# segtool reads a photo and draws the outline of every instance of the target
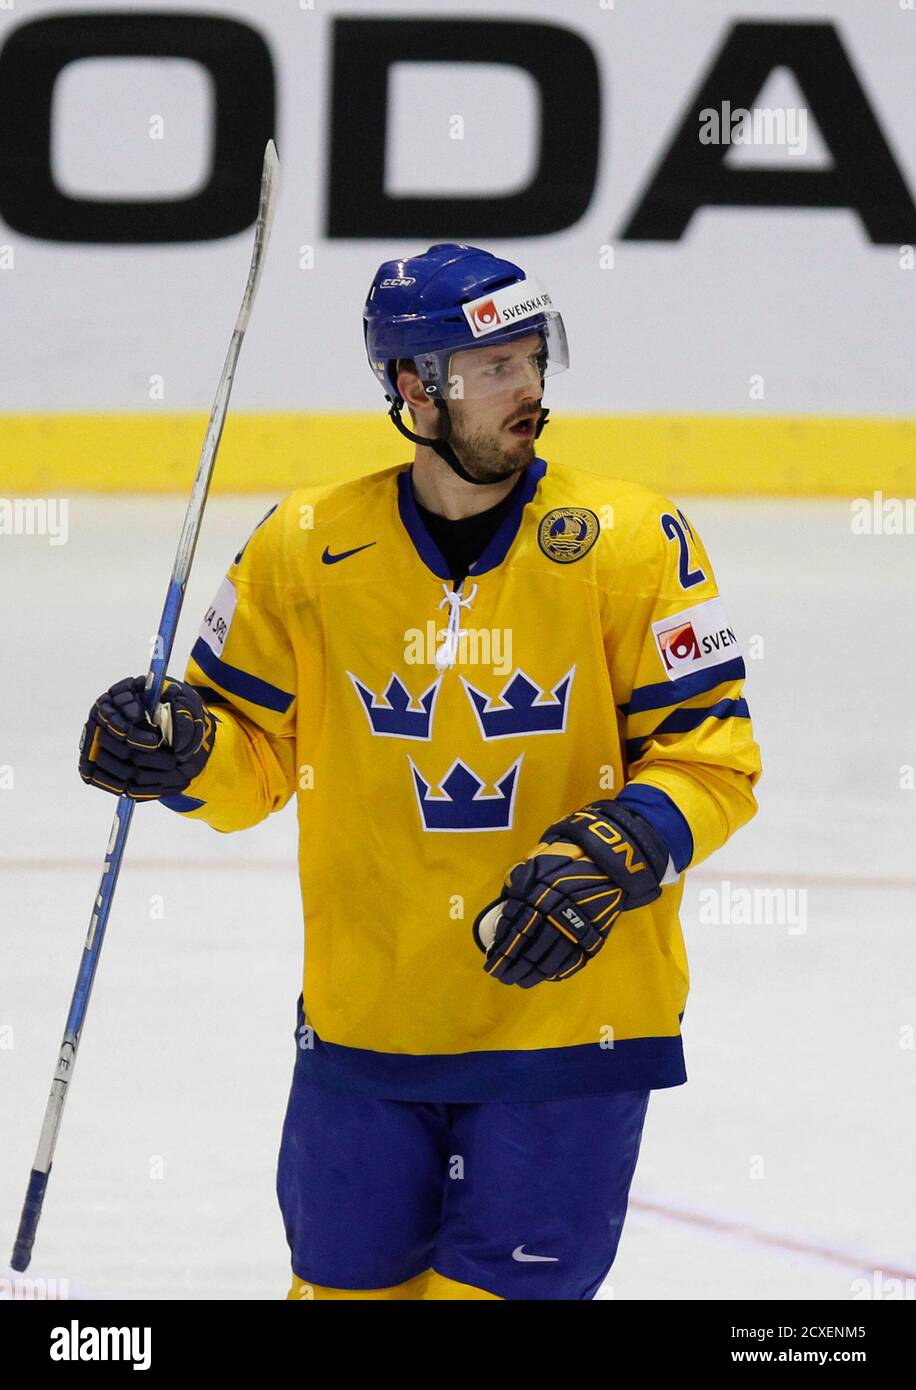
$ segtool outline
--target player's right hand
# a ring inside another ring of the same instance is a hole
[[[163,681],[154,723],[146,716],[143,699],[145,676],[122,679],[101,695],[92,707],[80,740],[79,772],[84,782],[117,795],[125,794],[135,800],[152,800],[182,792],[204,767],[213,748],[216,724],[194,687],[166,677]]]
[[[668,859],[667,846],[644,817],[612,801],[598,801],[552,824],[526,858],[508,870],[500,897],[481,911],[474,922],[474,940],[487,957],[484,970],[501,983],[529,988],[543,981],[563,981],[583,968],[601,949],[620,914],[658,899]]]

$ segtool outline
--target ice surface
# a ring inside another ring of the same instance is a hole
[[[690,1084],[652,1097],[621,1250],[602,1298],[845,1298],[916,1271],[916,1046],[916,896],[916,791],[901,786],[901,768],[916,764],[913,537],[852,535],[847,504],[688,500],[685,510],[704,536],[739,636],[762,639],[763,654],[749,661],[748,697],[765,763],[758,818],[688,878],[683,914],[693,979],[684,1028]],[[272,1184],[290,1072],[302,945],[293,809],[244,834],[226,837],[153,806],[137,808],[29,1276],[69,1281],[71,1293],[141,1298],[282,1298],[289,1262]],[[112,680],[145,669],[183,514],[183,499],[72,497],[67,544],[16,535],[0,542],[4,676],[0,698],[0,764],[12,766],[15,787],[0,791],[0,891],[4,938],[0,984],[0,1260],[9,1256],[115,803],[82,786],[75,769],[78,734],[92,699]],[[198,623],[236,549],[273,499],[251,497],[210,502],[171,670],[179,675]],[[726,891],[758,886],[807,892],[805,931],[790,924],[707,924],[701,894]]]

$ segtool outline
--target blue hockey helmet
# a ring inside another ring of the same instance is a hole
[[[369,291],[363,315],[368,362],[390,401],[397,400],[396,359],[412,357],[429,396],[449,398],[448,357],[458,350],[492,345],[537,331],[544,333],[544,374],[561,370],[568,365],[568,350],[562,318],[546,291],[518,266],[478,248],[444,242],[415,257],[385,262],[379,267]]]
[[[385,262],[377,269],[363,312],[365,345],[370,367],[384,389],[392,421],[406,437],[431,446],[466,481],[479,482],[464,471],[447,439],[451,430],[447,401],[506,388],[506,378],[479,372],[452,372],[453,354],[505,342],[537,332],[542,336],[536,359],[542,377],[568,367],[568,347],[563,320],[546,291],[518,266],[479,248],[443,242],[414,257]],[[397,360],[412,358],[425,391],[443,416],[441,437],[434,440],[415,435],[401,420],[402,398],[397,389]],[[546,423],[548,411],[542,407],[535,438]]]

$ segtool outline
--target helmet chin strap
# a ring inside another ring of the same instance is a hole
[[[405,424],[401,416],[402,398],[398,397],[390,406],[389,417],[402,435],[415,443],[425,445],[433,449],[461,479],[475,485],[487,485],[494,480],[475,478],[464,469],[450,442],[451,422],[447,402],[438,398],[434,402],[440,412],[444,426],[441,438],[430,438],[418,435]],[[549,408],[541,406],[534,433],[534,440],[539,437],[543,428],[548,421]]]

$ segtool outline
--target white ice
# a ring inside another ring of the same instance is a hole
[[[916,1049],[915,792],[905,770],[916,764],[913,536],[854,536],[848,503],[688,500],[687,514],[703,533],[736,629],[752,650],[747,693],[765,763],[758,818],[688,878],[683,915],[693,980],[684,1029],[690,1083],[653,1096],[620,1252],[601,1296],[614,1299],[855,1298],[893,1295],[893,1278],[916,1277]],[[154,806],[137,810],[69,1100],[29,1277],[68,1282],[71,1294],[162,1299],[279,1299],[287,1291],[288,1257],[274,1190],[276,1153],[293,1060],[293,1029],[302,947],[292,808],[248,833],[227,837]],[[16,535],[0,540],[3,676],[0,704],[0,769],[12,768],[13,786],[0,789],[2,940],[0,979],[0,1262],[11,1248],[115,803],[82,785],[75,770],[78,734],[92,699],[113,680],[145,669],[185,504],[181,498],[71,498],[67,544]],[[179,675],[198,623],[234,553],[271,500],[251,496],[210,502],[171,669]],[[721,893],[775,886],[792,911],[806,898],[804,922],[710,925],[702,894]]]

